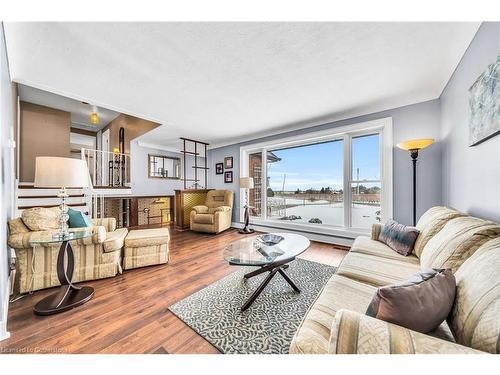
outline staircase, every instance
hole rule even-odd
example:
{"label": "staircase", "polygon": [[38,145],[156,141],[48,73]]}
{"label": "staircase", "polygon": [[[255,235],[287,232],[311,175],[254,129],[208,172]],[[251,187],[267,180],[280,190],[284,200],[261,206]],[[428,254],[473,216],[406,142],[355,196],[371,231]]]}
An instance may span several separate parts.
{"label": "staircase", "polygon": [[[60,189],[54,188],[37,188],[32,184],[24,184],[22,183],[17,186],[16,193],[16,218],[21,215],[23,210],[35,207],[56,207],[60,205],[60,198],[57,197]],[[91,216],[92,208],[91,210],[89,190],[81,188],[68,188],[67,192],[69,196],[66,201],[68,206],[73,209],[81,211]]]}
{"label": "staircase", "polygon": [[[67,192],[69,196],[66,201],[68,206],[76,210],[82,211],[92,218],[104,217],[104,200],[108,197],[118,197],[130,195],[132,193],[130,181],[130,155],[83,148],[81,150],[81,158],[87,163],[91,185],[89,188],[68,188]],[[33,183],[18,183],[16,190],[16,217],[21,216],[23,210],[36,207],[56,207],[60,205],[60,198],[58,198],[59,188],[36,188]]]}

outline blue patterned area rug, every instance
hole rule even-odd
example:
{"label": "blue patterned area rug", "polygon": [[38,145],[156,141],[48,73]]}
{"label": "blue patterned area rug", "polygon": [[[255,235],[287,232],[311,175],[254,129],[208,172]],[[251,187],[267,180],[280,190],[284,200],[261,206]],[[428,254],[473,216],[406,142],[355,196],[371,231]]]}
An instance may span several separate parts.
{"label": "blue patterned area rug", "polygon": [[248,267],[240,267],[237,271],[169,307],[172,312],[223,353],[244,354],[284,354],[288,353],[292,339],[302,319],[327,281],[336,272],[336,267],[296,258],[290,265],[286,272],[300,289],[301,293],[295,293],[279,273],[275,276],[256,300],[245,312],[239,309],[267,275],[267,273],[245,280],[242,275],[258,268]]}

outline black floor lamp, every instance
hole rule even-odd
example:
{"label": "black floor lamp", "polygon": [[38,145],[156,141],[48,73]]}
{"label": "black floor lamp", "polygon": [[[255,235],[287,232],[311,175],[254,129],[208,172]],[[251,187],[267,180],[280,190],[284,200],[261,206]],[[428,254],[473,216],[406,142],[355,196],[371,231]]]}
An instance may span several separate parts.
{"label": "black floor lamp", "polygon": [[240,180],[240,188],[245,190],[245,211],[244,215],[245,223],[244,228],[240,229],[238,233],[245,234],[249,234],[254,233],[253,229],[249,228],[249,198],[248,194],[250,189],[254,188],[254,182],[252,177],[241,177]]}
{"label": "black floor lamp", "polygon": [[415,140],[410,140],[399,143],[397,146],[399,148],[409,152],[412,160],[413,168],[413,226],[417,225],[416,224],[416,194],[417,196],[416,187],[416,172],[418,153],[421,150],[431,145],[434,141],[434,139],[413,139]]}

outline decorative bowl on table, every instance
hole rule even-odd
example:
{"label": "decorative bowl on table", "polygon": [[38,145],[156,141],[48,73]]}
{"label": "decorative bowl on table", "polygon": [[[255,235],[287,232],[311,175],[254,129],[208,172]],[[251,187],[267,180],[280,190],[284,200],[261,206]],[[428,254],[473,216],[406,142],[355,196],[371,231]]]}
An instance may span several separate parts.
{"label": "decorative bowl on table", "polygon": [[259,241],[268,246],[273,246],[281,242],[284,238],[284,237],[274,234],[270,233],[272,234],[267,234],[261,235],[257,237]]}

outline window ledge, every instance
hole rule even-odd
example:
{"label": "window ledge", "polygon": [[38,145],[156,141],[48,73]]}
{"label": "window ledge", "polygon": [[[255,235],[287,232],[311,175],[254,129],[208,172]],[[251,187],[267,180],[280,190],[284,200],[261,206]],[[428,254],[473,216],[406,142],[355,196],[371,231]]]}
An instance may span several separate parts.
{"label": "window ledge", "polygon": [[253,217],[250,217],[250,225],[252,225],[270,228],[283,229],[322,235],[333,236],[348,239],[354,239],[359,236],[370,236],[371,232],[371,229],[354,228],[350,228],[331,226],[320,224],[316,225],[312,224],[285,222],[274,220],[265,220]]}

